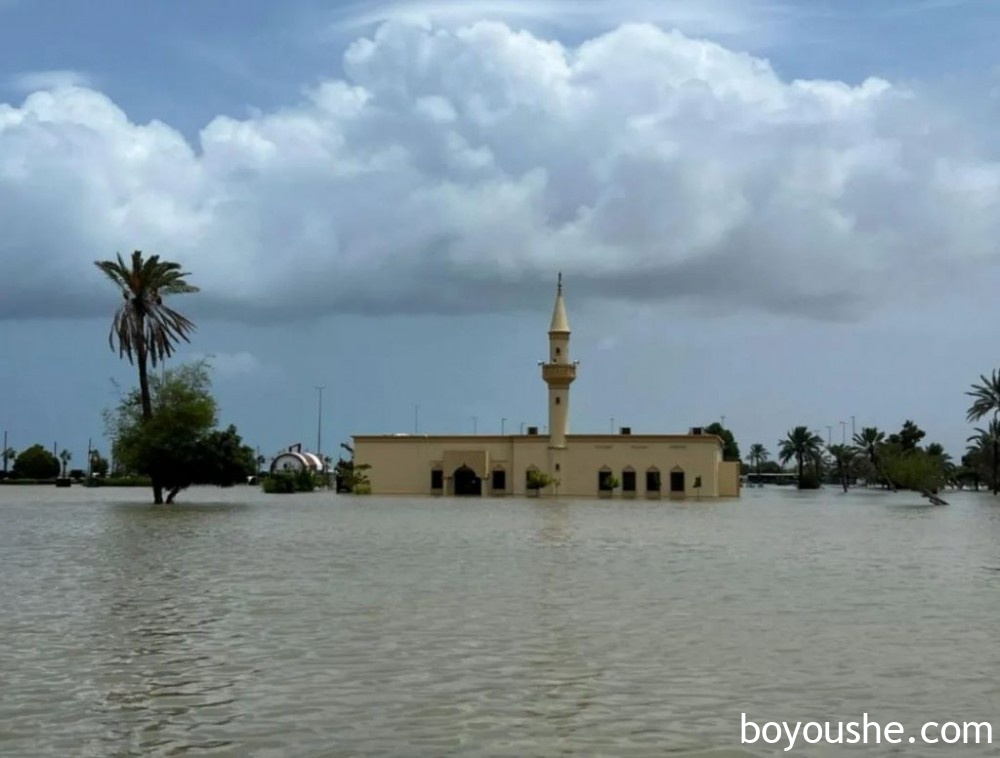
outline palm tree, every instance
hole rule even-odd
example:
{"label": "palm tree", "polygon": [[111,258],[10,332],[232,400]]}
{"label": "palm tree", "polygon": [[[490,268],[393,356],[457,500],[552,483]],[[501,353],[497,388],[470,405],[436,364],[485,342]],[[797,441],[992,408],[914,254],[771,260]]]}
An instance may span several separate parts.
{"label": "palm tree", "polygon": [[72,453],[66,449],[64,449],[59,453],[59,458],[62,463],[62,476],[64,479],[67,475],[67,469],[69,461],[72,459]]}
{"label": "palm tree", "polygon": [[769,459],[769,454],[765,447],[760,443],[754,443],[750,448],[747,459],[750,464],[755,466],[758,483],[760,483],[761,469],[761,464]]}
{"label": "palm tree", "polygon": [[976,427],[976,434],[969,437],[967,441],[976,443],[968,447],[970,452],[988,453],[991,464],[991,484],[992,494],[997,495],[1000,490],[1000,442],[1000,420],[993,418],[985,429]]}
{"label": "palm tree", "polygon": [[882,469],[880,460],[879,449],[885,442],[885,433],[874,427],[863,427],[861,431],[854,435],[853,442],[856,447],[867,456],[876,475],[881,477],[888,483],[889,487],[895,490],[894,485]]}
{"label": "palm tree", "polygon": [[926,446],[925,450],[926,454],[937,462],[939,466],[946,483],[953,485],[957,470],[951,455],[946,452],[941,444],[937,443],[931,443]]}
{"label": "palm tree", "polygon": [[981,383],[972,385],[971,390],[964,393],[974,398],[974,402],[969,408],[967,414],[967,421],[972,422],[980,419],[991,412],[995,415],[1000,411],[1000,373],[996,369],[988,379],[985,375],[981,375]]}
{"label": "palm tree", "polygon": [[798,426],[789,432],[785,439],[779,441],[779,460],[782,466],[794,457],[797,461],[798,473],[798,487],[802,487],[805,459],[814,459],[821,449],[823,440],[816,434],[810,432],[806,426]]}
{"label": "palm tree", "polygon": [[[138,366],[139,382],[143,418],[146,423],[152,418],[153,412],[147,371],[150,365],[154,367],[165,358],[170,356],[179,340],[189,341],[188,334],[196,329],[192,321],[163,303],[163,297],[168,295],[197,292],[198,288],[188,284],[183,277],[189,276],[177,263],[161,260],[157,254],[144,260],[141,251],[134,251],[129,265],[118,254],[116,261],[95,261],[95,265],[121,290],[123,301],[115,313],[109,336],[109,344],[113,350],[117,347],[120,357],[127,356],[130,363]],[[155,504],[163,503],[162,486],[155,475],[152,479]]]}
{"label": "palm tree", "polygon": [[857,452],[857,448],[843,444],[835,444],[828,447],[829,454],[833,457],[844,492],[848,492],[850,467]]}

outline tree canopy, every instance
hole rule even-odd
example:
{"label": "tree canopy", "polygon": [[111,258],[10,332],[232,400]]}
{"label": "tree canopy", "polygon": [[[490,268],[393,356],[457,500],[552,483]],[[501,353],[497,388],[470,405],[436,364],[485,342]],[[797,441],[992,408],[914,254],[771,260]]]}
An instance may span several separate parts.
{"label": "tree canopy", "polygon": [[20,452],[14,460],[13,469],[14,478],[25,479],[50,479],[58,476],[61,468],[59,459],[48,450],[40,444],[35,444]]}
{"label": "tree canopy", "polygon": [[168,492],[167,502],[171,503],[180,491],[194,484],[212,484],[226,487],[245,480],[255,471],[255,455],[252,448],[244,444],[235,427],[231,425],[224,430],[217,430],[217,405],[211,393],[211,383],[207,361],[201,361],[167,370],[149,379],[152,416],[144,419],[141,390],[134,389],[122,396],[117,407],[104,412],[107,433],[115,442],[115,456],[126,473],[141,474],[155,478]]}
{"label": "tree canopy", "polygon": [[739,447],[732,432],[724,427],[718,422],[714,422],[703,429],[706,434],[713,434],[722,438],[724,443],[723,458],[726,461],[741,461],[741,457]]}

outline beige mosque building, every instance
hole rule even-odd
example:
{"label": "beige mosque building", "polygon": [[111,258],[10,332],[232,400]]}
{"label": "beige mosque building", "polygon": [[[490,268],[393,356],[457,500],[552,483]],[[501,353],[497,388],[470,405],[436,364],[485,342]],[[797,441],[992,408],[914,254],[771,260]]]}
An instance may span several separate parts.
{"label": "beige mosque building", "polygon": [[538,495],[577,498],[607,497],[652,499],[731,498],[740,495],[740,463],[723,461],[723,439],[694,427],[686,434],[631,434],[630,428],[622,427],[619,434],[569,434],[570,392],[579,364],[570,360],[570,331],[560,277],[548,336],[549,359],[541,368],[548,395],[548,434],[538,434],[537,427],[528,427],[526,433],[514,435],[408,435],[354,436],[354,463],[367,465],[373,495],[504,496]]}

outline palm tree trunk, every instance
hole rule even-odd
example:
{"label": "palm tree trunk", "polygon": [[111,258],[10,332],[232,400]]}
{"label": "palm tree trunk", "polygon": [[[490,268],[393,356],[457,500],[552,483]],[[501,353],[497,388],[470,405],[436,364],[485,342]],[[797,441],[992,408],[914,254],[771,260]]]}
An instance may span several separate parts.
{"label": "palm tree trunk", "polygon": [[993,447],[992,472],[992,491],[993,495],[997,495],[1000,488],[1000,483],[998,483],[998,469],[1000,469],[1000,445],[994,440],[992,447]]}
{"label": "palm tree trunk", "polygon": [[798,471],[798,488],[801,490],[804,471],[804,457],[801,453],[797,455]]}
{"label": "palm tree trunk", "polygon": [[[147,368],[147,352],[144,345],[140,344],[137,351],[137,358],[142,409],[144,422],[151,420],[153,416]],[[155,470],[150,475],[155,505],[163,504],[163,489]]]}

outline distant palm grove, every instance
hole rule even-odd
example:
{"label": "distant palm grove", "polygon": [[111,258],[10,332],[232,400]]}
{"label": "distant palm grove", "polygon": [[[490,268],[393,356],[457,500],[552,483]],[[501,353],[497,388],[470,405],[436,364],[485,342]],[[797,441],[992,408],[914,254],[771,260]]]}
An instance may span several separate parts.
{"label": "distant palm grove", "polygon": [[[764,444],[755,443],[749,449],[744,470],[750,482],[766,480],[768,475],[792,473],[799,489],[813,489],[825,484],[838,485],[845,490],[858,485],[936,493],[947,487],[978,489],[985,485],[995,496],[1000,490],[1000,373],[995,371],[988,377],[984,375],[965,393],[973,399],[965,419],[971,423],[989,419],[984,425],[974,427],[964,454],[957,464],[939,443],[922,443],[927,434],[912,420],[906,420],[898,432],[888,434],[877,427],[864,427],[854,434],[850,444],[825,444],[818,432],[801,425],[791,428],[777,446],[777,461],[772,461]],[[793,470],[789,473],[784,467],[790,464]]]}

